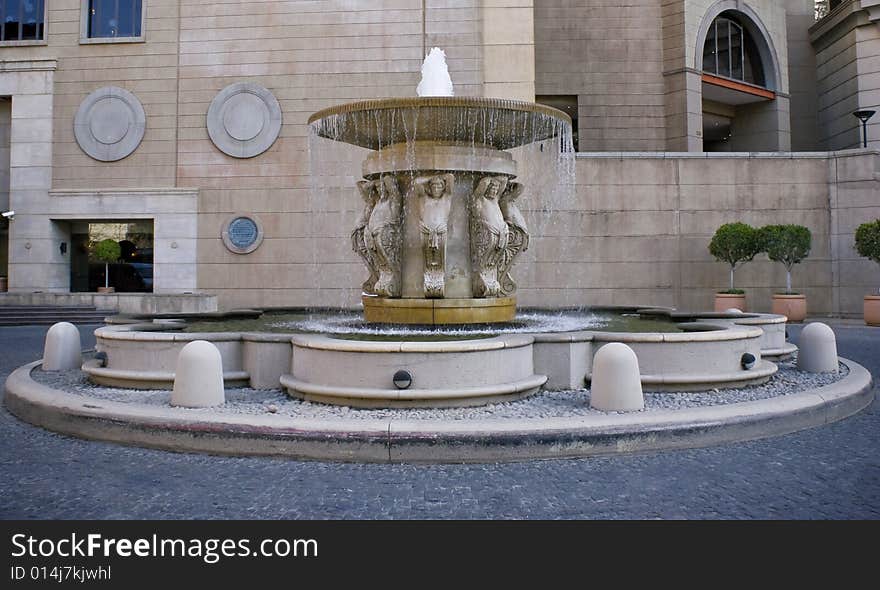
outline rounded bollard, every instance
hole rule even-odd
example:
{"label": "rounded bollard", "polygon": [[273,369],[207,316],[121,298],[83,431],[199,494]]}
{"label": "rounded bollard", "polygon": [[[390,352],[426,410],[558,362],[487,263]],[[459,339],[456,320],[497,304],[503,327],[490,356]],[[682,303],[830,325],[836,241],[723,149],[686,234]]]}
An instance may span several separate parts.
{"label": "rounded bollard", "polygon": [[42,369],[48,371],[55,371],[79,369],[82,364],[81,342],[79,330],[72,324],[68,322],[59,322],[51,326],[47,332],[45,340]]}
{"label": "rounded bollard", "polygon": [[730,309],[726,309],[724,313],[744,315],[743,311],[737,308],[728,308]]}
{"label": "rounded bollard", "polygon": [[609,343],[599,349],[594,356],[591,385],[591,407],[603,411],[636,411],[645,408],[637,356],[631,348],[621,343]]}
{"label": "rounded bollard", "polygon": [[219,350],[212,343],[202,340],[196,340],[185,345],[178,356],[174,382],[170,405],[195,408],[222,405],[225,401],[222,361]]}
{"label": "rounded bollard", "polygon": [[835,334],[829,326],[823,323],[816,322],[809,324],[803,328],[799,339],[797,367],[803,371],[815,373],[838,372],[838,359]]}

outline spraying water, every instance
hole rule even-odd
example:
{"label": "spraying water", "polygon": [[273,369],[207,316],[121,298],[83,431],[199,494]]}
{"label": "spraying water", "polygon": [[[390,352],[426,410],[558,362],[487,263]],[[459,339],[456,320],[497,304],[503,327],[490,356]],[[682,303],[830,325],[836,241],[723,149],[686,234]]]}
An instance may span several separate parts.
{"label": "spraying water", "polygon": [[445,57],[445,52],[438,47],[434,47],[425,58],[421,70],[422,77],[420,82],[417,87],[417,95],[420,97],[431,96],[454,96],[453,84],[448,69]]}

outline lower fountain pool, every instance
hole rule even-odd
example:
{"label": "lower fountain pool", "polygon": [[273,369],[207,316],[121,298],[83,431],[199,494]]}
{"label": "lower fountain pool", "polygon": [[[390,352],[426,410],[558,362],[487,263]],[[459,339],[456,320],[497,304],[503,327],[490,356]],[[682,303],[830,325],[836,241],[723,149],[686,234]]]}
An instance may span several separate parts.
{"label": "lower fountain pool", "polygon": [[[177,355],[184,345],[197,339],[212,342],[221,354],[226,385],[263,389],[282,389],[292,396],[317,402],[362,407],[443,407],[480,405],[525,397],[541,390],[577,389],[590,382],[593,354],[606,343],[623,342],[636,352],[644,391],[705,391],[765,382],[778,368],[761,357],[763,349],[775,352],[795,350],[784,342],[785,317],[762,314],[685,314],[657,308],[607,308],[542,311],[524,309],[514,322],[449,327],[376,325],[365,324],[357,312],[291,310],[233,313],[221,317],[155,318],[119,318],[96,331],[97,347],[107,358],[89,361],[83,368],[93,383],[137,389],[169,389],[173,383]],[[399,370],[408,372],[411,384],[401,389],[392,379]],[[745,368],[744,355],[753,355],[757,361]]]}

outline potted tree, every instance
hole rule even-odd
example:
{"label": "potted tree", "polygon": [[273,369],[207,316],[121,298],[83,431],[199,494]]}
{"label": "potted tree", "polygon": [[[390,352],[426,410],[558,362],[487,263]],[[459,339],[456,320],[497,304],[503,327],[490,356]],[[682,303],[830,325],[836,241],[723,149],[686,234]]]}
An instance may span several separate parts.
{"label": "potted tree", "polygon": [[108,238],[92,244],[91,250],[93,258],[98,261],[104,263],[105,267],[105,287],[98,287],[98,293],[111,293],[115,291],[114,287],[109,286],[109,263],[117,261],[121,254],[121,249],[118,243],[114,240]]}
{"label": "potted tree", "polygon": [[714,311],[724,311],[733,308],[746,311],[746,298],[744,290],[735,289],[734,280],[735,269],[744,263],[752,260],[761,250],[760,238],[756,229],[747,224],[740,222],[723,224],[716,231],[709,244],[709,251],[717,260],[725,262],[730,266],[730,284],[728,290],[716,292]]}
{"label": "potted tree", "polygon": [[[855,234],[855,248],[860,255],[866,257],[875,262],[880,263],[880,218],[871,222],[866,222],[858,227]],[[864,298],[864,307],[863,311],[865,323],[874,326],[880,326],[880,296],[876,295],[866,295]]]}
{"label": "potted tree", "polygon": [[786,224],[788,225],[769,225],[759,229],[762,248],[767,254],[770,260],[782,263],[786,270],[786,290],[782,293],[775,293],[772,297],[772,313],[787,316],[789,321],[796,322],[801,322],[805,319],[807,310],[806,295],[792,291],[791,271],[794,265],[801,262],[809,255],[811,248],[811,233],[809,229],[800,225]]}

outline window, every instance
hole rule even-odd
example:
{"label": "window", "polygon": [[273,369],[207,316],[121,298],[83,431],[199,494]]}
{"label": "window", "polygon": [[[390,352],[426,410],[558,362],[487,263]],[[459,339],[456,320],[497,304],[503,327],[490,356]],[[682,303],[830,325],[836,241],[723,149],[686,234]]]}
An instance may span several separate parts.
{"label": "window", "polygon": [[722,15],[715,20],[710,27],[704,47],[703,56],[703,71],[710,74],[741,81],[758,86],[766,86],[764,71],[757,46],[748,31],[736,21]]}
{"label": "window", "polygon": [[144,0],[85,0],[84,7],[82,40],[86,42],[110,42],[118,40],[131,41],[143,40],[144,10]]}
{"label": "window", "polygon": [[2,17],[2,29],[0,29],[0,42],[18,43],[25,42],[42,42],[45,38],[45,26],[46,4],[45,0],[0,0],[0,17]]}

